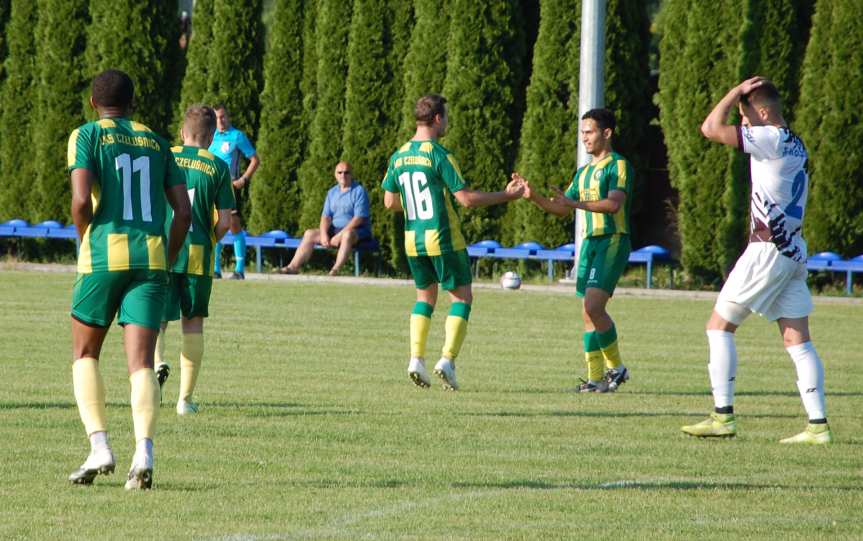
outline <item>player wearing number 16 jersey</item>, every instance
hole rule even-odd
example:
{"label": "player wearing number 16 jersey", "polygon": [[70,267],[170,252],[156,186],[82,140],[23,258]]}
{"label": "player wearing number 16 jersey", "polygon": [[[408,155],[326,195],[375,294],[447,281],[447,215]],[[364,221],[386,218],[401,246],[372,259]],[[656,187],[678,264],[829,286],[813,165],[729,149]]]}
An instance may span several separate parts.
{"label": "player wearing number 16 jersey", "polygon": [[[746,250],[736,263],[720,293],[707,326],[709,349],[709,376],[716,408],[711,417],[700,423],[681,428],[685,433],[699,437],[732,437],[737,432],[733,406],[737,359],[734,332],[750,313],[755,312],[778,324],[786,349],[796,366],[798,388],[810,423],[803,433],[784,439],[782,443],[824,444],[832,442],[832,434],[827,424],[824,394],[824,371],[822,363],[810,339],[808,317],[813,307],[806,281],[806,244],[801,234],[808,189],[807,152],[803,143],[788,127],[783,117],[779,93],[771,81],[755,76],[733,88],[714,108],[702,124],[702,133],[710,140],[732,146],[749,155],[752,185],[750,239]],[[725,124],[730,112],[737,105],[743,122],[740,127]]]}
{"label": "player wearing number 16 jersey", "polygon": [[513,180],[502,192],[482,192],[469,189],[452,154],[436,141],[446,132],[448,120],[445,97],[428,94],[417,101],[415,109],[417,128],[414,136],[391,156],[383,183],[385,207],[391,210],[405,212],[405,250],[417,291],[417,300],[410,319],[411,356],[408,368],[409,377],[418,386],[428,388],[430,382],[425,366],[426,342],[438,293],[438,283],[449,293],[452,302],[446,322],[445,342],[441,358],[433,369],[447,390],[458,390],[455,372],[455,362],[466,334],[472,299],[470,265],[458,216],[451,199],[466,207],[488,206],[518,199],[524,190],[521,184]]}
{"label": "player wearing number 16 jersey", "polygon": [[[176,257],[190,223],[191,212],[183,175],[176,165],[166,141],[145,126],[127,118],[133,101],[134,87],[129,75],[117,70],[106,70],[93,80],[91,104],[98,112],[99,120],[81,126],[70,134],[67,155],[72,187],[71,213],[80,241],[76,279],[72,299],[73,387],[80,415],[91,443],[91,452],[84,464],[68,478],[75,484],[90,484],[99,473],[111,473],[115,467],[114,456],[108,443],[104,387],[98,367],[101,348],[110,324],[119,310],[118,322],[124,327],[124,340],[131,391],[131,402],[136,448],[126,485],[127,489],[151,488],[153,466],[153,438],[159,403],[159,389],[153,369],[154,350],[165,299],[168,267]],[[166,238],[165,221],[168,202],[174,210],[174,218]]]}

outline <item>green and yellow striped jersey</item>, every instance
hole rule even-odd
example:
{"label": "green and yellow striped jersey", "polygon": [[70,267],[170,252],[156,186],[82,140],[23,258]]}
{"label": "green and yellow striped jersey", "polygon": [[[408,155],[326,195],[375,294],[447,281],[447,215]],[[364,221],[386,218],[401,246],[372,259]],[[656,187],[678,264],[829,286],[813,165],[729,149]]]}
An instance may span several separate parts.
{"label": "green and yellow striped jersey", "polygon": [[596,164],[589,164],[578,169],[565,193],[566,197],[578,201],[595,201],[606,199],[611,191],[616,190],[624,191],[626,195],[625,203],[616,213],[610,214],[582,211],[584,217],[582,231],[584,238],[613,234],[630,234],[630,211],[634,178],[634,172],[630,163],[621,155],[616,152],[612,152]]}
{"label": "green and yellow striped jersey", "polygon": [[184,184],[184,179],[170,152],[168,143],[143,124],[119,117],[102,119],[85,124],[74,130],[69,138],[67,152],[68,171],[80,168],[89,170],[96,177],[92,188],[93,218],[81,241],[78,258],[78,272],[84,274],[96,271],[121,271],[138,269],[167,270],[167,240],[164,225],[168,205],[165,192],[170,187]]}
{"label": "green and yellow striped jersey", "polygon": [[[183,273],[193,275],[212,276],[214,263],[212,255],[213,247],[216,243],[214,227],[217,216],[216,211],[220,209],[231,209],[235,207],[235,199],[229,171],[226,164],[206,149],[189,146],[177,146],[171,148],[176,163],[184,175],[192,211],[192,221],[183,246],[170,270],[176,273]],[[168,209],[165,225],[166,231],[170,230],[173,211]]]}
{"label": "green and yellow striped jersey", "polygon": [[387,191],[400,194],[405,216],[405,248],[407,256],[434,256],[465,249],[466,244],[461,231],[459,219],[453,205],[452,194],[466,187],[456,160],[448,150],[435,141],[408,141],[391,156],[382,186]]}

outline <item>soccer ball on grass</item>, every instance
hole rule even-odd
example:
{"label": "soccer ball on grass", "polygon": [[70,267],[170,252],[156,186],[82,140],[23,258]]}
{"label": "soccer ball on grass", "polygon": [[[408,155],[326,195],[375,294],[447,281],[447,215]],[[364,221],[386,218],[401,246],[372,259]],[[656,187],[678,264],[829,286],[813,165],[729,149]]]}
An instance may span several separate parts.
{"label": "soccer ball on grass", "polygon": [[500,284],[502,288],[509,289],[519,289],[521,285],[521,279],[517,272],[512,271],[508,271],[503,274],[500,280]]}

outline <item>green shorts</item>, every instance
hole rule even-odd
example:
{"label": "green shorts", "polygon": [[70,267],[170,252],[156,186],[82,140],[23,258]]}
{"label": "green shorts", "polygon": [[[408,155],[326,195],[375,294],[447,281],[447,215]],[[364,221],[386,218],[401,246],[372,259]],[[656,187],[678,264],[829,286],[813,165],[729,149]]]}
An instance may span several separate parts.
{"label": "green shorts", "polygon": [[85,324],[103,327],[109,326],[119,310],[118,324],[122,325],[131,324],[158,330],[162,319],[167,291],[167,273],[163,271],[143,270],[103,271],[86,274],[78,274],[73,289],[71,316]]}
{"label": "green shorts", "polygon": [[612,295],[619,279],[627,265],[631,247],[629,235],[618,235],[613,234],[596,237],[588,237],[582,241],[579,258],[576,286],[576,294],[583,298],[588,288],[599,288]]}
{"label": "green shorts", "polygon": [[472,283],[472,276],[470,262],[466,249],[460,251],[445,253],[438,256],[419,256],[407,258],[410,269],[417,289],[425,289],[435,283],[439,283],[443,289],[449,291]]}
{"label": "green shorts", "polygon": [[181,315],[187,319],[198,317],[208,317],[208,308],[212,287],[212,277],[171,272],[169,276],[169,283],[166,303],[163,317],[163,321],[174,321],[179,320]]}

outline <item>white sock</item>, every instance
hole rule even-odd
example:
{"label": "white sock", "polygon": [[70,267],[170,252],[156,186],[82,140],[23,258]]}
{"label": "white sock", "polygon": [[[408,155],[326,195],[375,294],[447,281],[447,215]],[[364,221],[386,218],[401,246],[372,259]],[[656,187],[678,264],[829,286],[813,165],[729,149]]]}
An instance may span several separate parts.
{"label": "white sock", "polygon": [[823,365],[811,341],[786,348],[795,364],[798,378],[797,383],[804,407],[810,420],[826,419],[826,413],[824,391],[824,372]]}
{"label": "white sock", "polygon": [[98,431],[90,434],[89,439],[91,446],[91,452],[96,452],[104,450],[110,448],[108,444],[107,432],[103,431]]}
{"label": "white sock", "polygon": [[709,346],[709,362],[708,367],[715,407],[720,408],[733,406],[737,361],[737,356],[733,333],[719,330],[707,330],[707,334]]}
{"label": "white sock", "polygon": [[139,439],[136,444],[136,449],[133,461],[133,463],[143,466],[148,465],[152,468],[153,458],[153,443],[152,439],[146,438]]}

